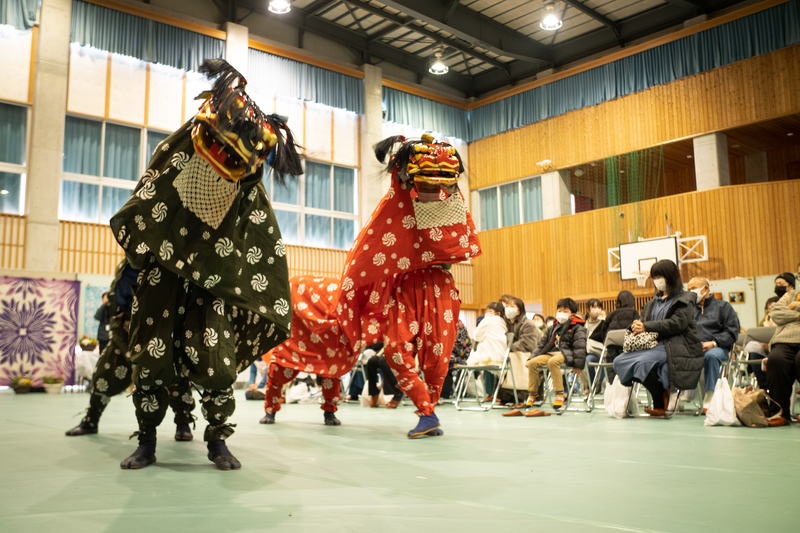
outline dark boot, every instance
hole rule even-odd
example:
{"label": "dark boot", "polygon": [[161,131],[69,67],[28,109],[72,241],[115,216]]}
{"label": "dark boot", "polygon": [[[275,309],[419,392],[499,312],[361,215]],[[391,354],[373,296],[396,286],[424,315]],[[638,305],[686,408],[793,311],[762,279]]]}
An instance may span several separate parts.
{"label": "dark boot", "polygon": [[260,418],[259,423],[264,424],[274,424],[275,422],[275,414],[273,413],[265,413],[265,415],[261,420]]}
{"label": "dark boot", "polygon": [[408,438],[416,438],[430,433],[439,428],[439,420],[433,412],[431,415],[425,415],[421,416],[418,425],[408,433]]}
{"label": "dark boot", "polygon": [[156,440],[139,441],[139,446],[133,454],[125,459],[120,464],[121,469],[140,469],[156,462],[156,458],[155,454],[156,444]]}
{"label": "dark boot", "polygon": [[334,412],[324,411],[324,424],[327,426],[337,426],[341,425],[341,421],[336,417]]}
{"label": "dark boot", "polygon": [[235,470],[241,468],[241,464],[232,454],[228,449],[224,440],[216,440],[207,443],[208,453],[208,459],[214,463],[217,469],[224,470]]}
{"label": "dark boot", "polygon": [[92,421],[87,417],[82,420],[80,424],[66,432],[66,436],[79,436],[93,434],[98,434],[98,427],[96,423]]}
{"label": "dark boot", "polygon": [[193,435],[191,429],[188,424],[177,424],[176,426],[175,441],[193,441]]}

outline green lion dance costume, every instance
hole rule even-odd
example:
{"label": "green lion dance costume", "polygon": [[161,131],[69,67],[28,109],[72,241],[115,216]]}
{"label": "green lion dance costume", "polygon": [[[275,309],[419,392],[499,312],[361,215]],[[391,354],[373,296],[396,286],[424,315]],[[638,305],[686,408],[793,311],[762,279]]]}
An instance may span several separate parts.
{"label": "green lion dance costume", "polygon": [[131,266],[139,270],[137,283],[133,289],[129,347],[133,364],[134,402],[139,425],[137,450],[120,464],[123,469],[141,468],[155,462],[156,431],[168,407],[168,387],[184,377],[203,388],[200,407],[208,425],[203,438],[208,442],[208,457],[220,470],[237,469],[241,466],[224,443],[234,430],[227,421],[236,408],[232,388],[238,372],[262,354],[286,340],[291,332],[290,291],[284,245],[261,179],[265,159],[277,177],[302,174],[301,163],[286,122],[277,115],[266,116],[246,94],[244,77],[223,60],[206,60],[199,70],[215,81],[212,90],[199,96],[205,100],[196,116],[160,144],[131,198],[111,220],[111,227]]}

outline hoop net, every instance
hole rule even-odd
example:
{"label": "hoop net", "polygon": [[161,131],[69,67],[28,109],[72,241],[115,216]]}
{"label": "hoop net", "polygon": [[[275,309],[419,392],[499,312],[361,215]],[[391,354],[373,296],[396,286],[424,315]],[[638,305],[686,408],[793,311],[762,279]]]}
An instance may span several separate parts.
{"label": "hoop net", "polygon": [[644,287],[649,276],[649,272],[645,272],[639,271],[634,273],[637,283],[639,287]]}

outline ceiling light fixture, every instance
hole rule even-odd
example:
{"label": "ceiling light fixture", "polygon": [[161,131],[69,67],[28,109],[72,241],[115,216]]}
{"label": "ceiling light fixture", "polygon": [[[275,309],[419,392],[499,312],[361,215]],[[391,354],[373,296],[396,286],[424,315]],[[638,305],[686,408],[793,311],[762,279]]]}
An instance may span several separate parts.
{"label": "ceiling light fixture", "polygon": [[544,17],[540,23],[540,28],[544,30],[553,31],[558,29],[563,25],[562,21],[559,16],[555,12],[555,7],[553,2],[549,2],[544,5],[546,13]]}
{"label": "ceiling light fixture", "polygon": [[688,155],[686,156],[688,159],[692,159],[693,157],[692,155]]}
{"label": "ceiling light fixture", "polygon": [[794,133],[787,133],[787,136],[791,136],[790,137],[794,135]]}
{"label": "ceiling light fixture", "polygon": [[449,67],[442,61],[442,50],[440,46],[434,53],[435,58],[429,67],[429,72],[436,75],[441,75],[445,74],[449,71]]}
{"label": "ceiling light fixture", "polygon": [[6,195],[10,194],[8,190],[2,189],[4,190],[0,190],[0,195]]}
{"label": "ceiling light fixture", "polygon": [[732,145],[731,148],[737,149],[735,148],[740,148],[740,145],[738,144],[734,144],[736,145]]}
{"label": "ceiling light fixture", "polygon": [[270,0],[268,7],[269,11],[273,13],[280,14],[285,14],[291,11],[291,6],[289,2],[285,0]]}

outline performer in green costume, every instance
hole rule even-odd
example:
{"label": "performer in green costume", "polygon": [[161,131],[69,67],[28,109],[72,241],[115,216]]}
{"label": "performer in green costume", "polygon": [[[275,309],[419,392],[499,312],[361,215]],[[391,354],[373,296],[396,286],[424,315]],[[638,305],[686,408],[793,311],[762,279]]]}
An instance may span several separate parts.
{"label": "performer in green costume", "polygon": [[[132,366],[128,344],[132,297],[131,286],[137,279],[138,273],[123,259],[117,267],[114,279],[110,288],[108,301],[110,321],[109,342],[97,362],[92,379],[90,400],[86,415],[80,424],[66,432],[66,436],[79,436],[97,433],[99,420],[112,397],[125,391],[132,384]],[[190,426],[195,418],[191,413],[195,406],[195,402],[188,379],[181,379],[169,388],[169,404],[175,414],[174,420],[176,427],[175,439],[179,441],[192,441],[193,437]]]}
{"label": "performer in green costume", "polygon": [[139,448],[120,464],[125,469],[141,468],[155,462],[156,429],[165,416],[168,400],[167,387],[183,377],[202,387],[201,410],[208,423],[204,436],[208,444],[208,457],[220,470],[238,469],[241,465],[224,443],[234,430],[227,421],[235,407],[232,387],[238,372],[262,354],[287,339],[291,331],[290,290],[284,244],[261,179],[265,159],[278,178],[302,173],[301,163],[285,120],[276,115],[266,116],[246,94],[244,77],[223,60],[206,60],[199,71],[216,80],[212,90],[201,95],[205,100],[196,116],[160,144],[131,198],[111,220],[112,230],[133,268],[141,270],[133,295],[130,343],[136,388],[133,396],[139,425]]}

